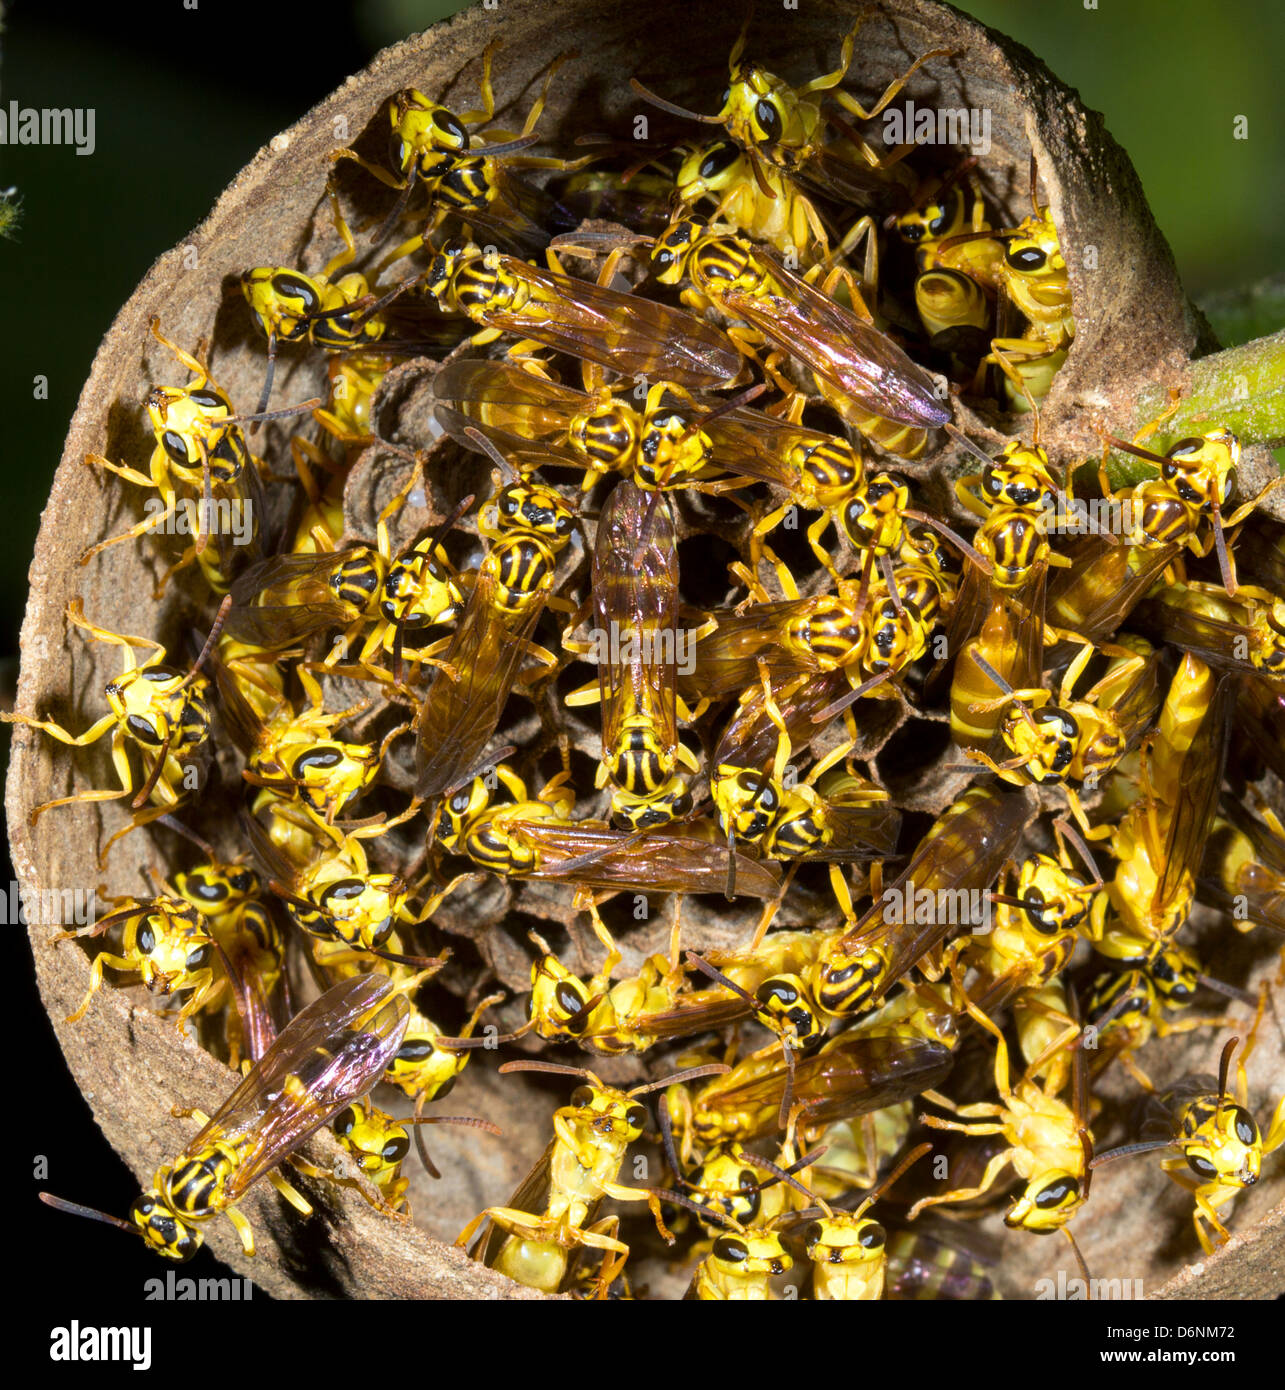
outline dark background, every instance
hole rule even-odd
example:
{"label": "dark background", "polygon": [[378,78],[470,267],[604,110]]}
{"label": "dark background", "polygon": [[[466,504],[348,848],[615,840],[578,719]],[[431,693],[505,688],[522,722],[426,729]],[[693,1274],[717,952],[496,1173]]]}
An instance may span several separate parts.
{"label": "dark background", "polygon": [[[0,242],[0,442],[4,465],[0,475],[0,703],[11,708],[17,645],[35,533],[69,420],[99,341],[151,262],[203,220],[222,190],[260,147],[369,61],[378,49],[462,7],[430,0],[391,0],[328,6],[269,0],[252,7],[207,0],[81,7],[20,2],[6,7],[0,101],[36,106],[95,108],[95,153],[79,158],[71,147],[0,146],[0,188],[16,185],[24,207],[16,239]],[[1022,41],[1107,117],[1108,127],[1132,157],[1191,294],[1198,298],[1248,286],[1285,266],[1285,103],[1278,64],[1285,49],[1285,9],[1246,0],[1100,0],[1100,9],[1086,9],[1084,0],[979,0],[961,7]],[[11,921],[6,998],[17,1002],[4,1031],[6,1062],[25,1122],[6,1137],[8,1211],[21,1216],[35,1278],[52,1291],[103,1267],[113,1275],[97,1292],[133,1301],[164,1266],[132,1242],[108,1228],[81,1226],[36,1206],[33,1191],[41,1185],[123,1215],[137,1187],[100,1136],[68,1074],[38,999],[21,926]],[[42,1153],[51,1161],[47,1182],[33,1182],[33,1161]],[[48,400],[31,398],[35,375],[49,378]],[[1232,140],[1235,116],[1248,117],[1249,140]],[[190,1273],[217,1273],[204,1251]],[[1268,309],[1252,331],[1280,328]]]}

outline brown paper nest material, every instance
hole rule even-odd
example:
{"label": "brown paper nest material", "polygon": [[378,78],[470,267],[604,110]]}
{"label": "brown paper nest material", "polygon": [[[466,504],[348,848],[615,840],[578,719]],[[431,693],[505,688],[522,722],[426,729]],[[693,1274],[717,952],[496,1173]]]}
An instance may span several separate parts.
{"label": "brown paper nest material", "polygon": [[[24,627],[17,709],[82,728],[99,715],[102,685],[119,671],[119,651],[69,636],[63,612],[75,594],[98,624],[179,644],[210,617],[193,606],[199,590],[175,585],[159,608],[150,597],[164,547],[117,546],[82,570],[75,561],[85,543],[132,525],[141,504],[137,492],[83,466],[87,451],[142,464],[151,447],[138,407],[151,382],[178,380],[176,365],[147,333],[152,315],[184,347],[209,337],[213,375],[243,410],[257,397],[265,359],[234,283],[242,268],[271,262],[318,270],[335,248],[323,192],[330,149],[354,136],[378,159],[386,133],[385,98],[410,85],[459,108],[474,103],[482,49],[499,37],[495,79],[500,117],[526,112],[550,59],[575,44],[554,83],[541,130],[566,144],[578,134],[628,130],[639,107],[625,76],[706,112],[722,89],[740,12],[661,0],[641,12],[603,0],[506,0],[497,10],[474,9],[388,50],[254,158],[186,241],[160,258],[117,317],[96,358],[74,417],[37,542]],[[1033,151],[1069,265],[1078,336],[1043,410],[1044,441],[1057,464],[1096,452],[1096,425],[1122,426],[1144,386],[1175,383],[1184,361],[1215,346],[1206,325],[1187,300],[1129,161],[1092,113],[1027,50],[943,5],[891,2],[862,29],[848,85],[868,102],[918,55],[936,46],[954,53],[915,76],[904,94],[922,104],[990,109],[993,147],[981,164],[988,202],[1014,221],[1026,213],[1028,155]],[[445,1244],[481,1206],[503,1201],[543,1148],[564,1089],[498,1075],[479,1058],[453,1093],[451,1111],[486,1114],[506,1130],[503,1142],[440,1127],[431,1134],[442,1182],[411,1172],[418,1226],[387,1221],[350,1190],[303,1181],[318,1215],[302,1222],[262,1183],[242,1204],[259,1237],[259,1256],[247,1261],[226,1222],[209,1223],[213,1252],[277,1297],[533,1297]],[[86,988],[87,954],[36,926],[30,931],[41,990],[68,1062],[108,1139],[144,1183],[192,1134],[168,1113],[173,1103],[209,1107],[233,1085],[229,1069],[155,1013],[143,990],[106,987],[78,1026],[62,1022]],[[1271,1205],[1280,1183],[1267,1180],[1237,1200],[1231,1244],[1207,1259],[1194,1259],[1188,1200],[1159,1173],[1153,1158],[1103,1168],[1076,1230],[1095,1276],[1140,1279],[1156,1297],[1269,1297],[1285,1284],[1285,1208]],[[6,794],[13,859],[24,888],[140,892],[139,867],[167,868],[143,831],[123,841],[104,876],[95,866],[96,849],[123,821],[120,806],[58,810],[28,828],[30,806],[110,776],[105,744],[76,755],[37,733],[16,729]],[[497,976],[520,989],[528,968],[525,926],[575,923],[566,888],[488,881],[445,907],[440,925],[474,939]],[[831,68],[858,6],[819,0],[800,11],[761,7],[748,51],[793,80]],[[392,374],[376,402],[384,436],[424,446],[434,363],[414,362]],[[1074,1268],[1065,1245],[1003,1231],[993,1216],[982,1223],[1005,1238],[1000,1284],[1007,1296],[1033,1297],[1037,1279]],[[404,473],[405,463],[372,450],[352,474],[346,508],[361,535]],[[429,519],[487,478],[476,462],[441,444],[430,462]],[[1207,1033],[1151,1044],[1146,1065],[1161,1080],[1213,1067],[1218,1053]],[[1209,935],[1223,976],[1245,985],[1263,974],[1265,948],[1220,926]],[[1279,1030],[1269,1022],[1251,1067],[1254,1109],[1262,1116],[1285,1076]],[[686,944],[708,947],[739,938],[750,916],[694,906],[685,911]],[[935,813],[963,784],[932,769],[910,780],[887,777],[901,803]],[[274,402],[294,401],[324,389],[324,362],[284,352]],[[929,454],[914,471],[931,506],[945,506],[950,476],[970,466]],[[862,728],[874,763],[904,711],[867,701]],[[626,964],[663,944],[667,912],[626,939]],[[1240,476],[1246,494],[1270,476],[1270,456],[1251,448]],[[366,179],[345,180],[345,197],[370,198],[369,217],[386,207],[386,194]],[[993,422],[960,408],[956,421],[983,443],[1002,439]],[[681,535],[712,526],[698,503],[682,506]],[[575,740],[581,772],[598,750],[589,720]],[[337,1146],[324,1134],[309,1146],[318,1161],[333,1162]],[[268,426],[267,447],[285,459],[286,429]],[[660,1271],[652,1286],[681,1289],[682,1277]],[[428,522],[412,508],[405,525],[416,530]],[[597,959],[575,934],[585,968]]]}

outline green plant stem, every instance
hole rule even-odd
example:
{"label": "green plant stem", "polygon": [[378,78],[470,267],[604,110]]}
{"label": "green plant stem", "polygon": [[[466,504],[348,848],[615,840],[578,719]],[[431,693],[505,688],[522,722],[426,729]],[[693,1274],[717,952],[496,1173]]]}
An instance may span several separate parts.
{"label": "green plant stem", "polygon": [[[1202,433],[1220,423],[1235,431],[1243,444],[1263,444],[1276,449],[1285,443],[1285,329],[1269,336],[1188,363],[1179,409],[1145,445],[1159,454],[1181,438]],[[1108,474],[1114,486],[1133,484],[1156,472],[1144,462],[1115,450],[1108,458]],[[1135,431],[1156,418],[1169,406],[1165,391],[1157,387],[1140,395],[1132,425]]]}

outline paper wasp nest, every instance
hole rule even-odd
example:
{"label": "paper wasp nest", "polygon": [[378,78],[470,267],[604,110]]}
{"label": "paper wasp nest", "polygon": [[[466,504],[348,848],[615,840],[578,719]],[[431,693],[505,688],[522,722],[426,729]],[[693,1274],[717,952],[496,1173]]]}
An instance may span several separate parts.
{"label": "paper wasp nest", "polygon": [[[641,107],[627,76],[703,112],[713,109],[742,16],[736,8],[662,0],[643,9],[595,0],[505,0],[498,10],[475,9],[388,50],[254,158],[184,245],[161,257],[116,319],[96,358],[66,442],[32,565],[17,709],[86,728],[99,714],[102,685],[119,671],[119,650],[69,637],[63,612],[77,593],[94,621],[117,632],[153,635],[180,652],[188,627],[207,628],[214,607],[197,583],[173,585],[158,607],[150,592],[169,558],[157,546],[120,545],[80,569],[81,546],[133,524],[137,499],[83,465],[87,451],[139,463],[152,449],[138,405],[152,382],[171,380],[174,365],[147,331],[152,315],[186,349],[208,337],[213,375],[241,410],[250,410],[262,383],[265,356],[234,283],[244,267],[274,263],[318,270],[335,247],[323,190],[333,147],[350,143],[381,158],[389,94],[411,85],[456,108],[474,103],[482,50],[494,37],[497,119],[526,111],[552,58],[574,45],[552,86],[540,136],[564,150],[581,134],[626,133]],[[1206,324],[1188,302],[1130,163],[1093,114],[1029,52],[943,5],[888,0],[862,30],[846,86],[867,102],[927,49],[952,51],[912,78],[901,101],[989,110],[991,146],[977,170],[989,205],[1010,226],[1025,213],[1031,153],[1068,262],[1077,333],[1043,408],[1044,442],[1056,466],[1097,452],[1096,424],[1124,433],[1140,390],[1175,379],[1181,363],[1213,346]],[[464,1074],[449,1109],[487,1116],[506,1131],[502,1144],[468,1130],[431,1133],[441,1183],[410,1170],[417,1226],[384,1220],[353,1193],[314,1182],[307,1189],[319,1215],[301,1224],[264,1182],[244,1203],[259,1239],[259,1256],[246,1261],[229,1226],[214,1221],[208,1237],[216,1254],[275,1296],[510,1297],[525,1292],[448,1245],[482,1206],[503,1201],[543,1148],[566,1087],[519,1076],[498,1077],[485,1053]],[[37,926],[30,931],[41,989],[70,1066],[110,1141],[143,1182],[192,1132],[168,1113],[173,1103],[209,1107],[233,1085],[228,1068],[175,1031],[139,990],[104,988],[80,1024],[62,1023],[86,989],[87,955]],[[1247,1298],[1279,1288],[1285,1261],[1285,1210],[1270,1211],[1268,1184],[1237,1199],[1231,1244],[1193,1269],[1155,1231],[1188,1231],[1185,1201],[1150,1162],[1104,1170],[1076,1230],[1095,1274],[1128,1265],[1152,1293]],[[109,893],[138,893],[140,863],[168,871],[146,830],[126,837],[100,875],[96,851],[125,822],[121,803],[54,812],[29,829],[27,808],[107,776],[106,744],[78,756],[30,731],[17,731],[6,796],[15,864],[25,887],[105,884]],[[435,921],[460,948],[443,986],[463,994],[486,964],[511,991],[524,988],[531,958],[525,931],[573,929],[568,961],[587,973],[598,957],[571,910],[569,888],[480,877],[451,898]],[[966,782],[945,771],[946,728],[905,730],[905,706],[880,700],[862,706],[862,749],[901,805],[936,814]],[[816,0],[797,10],[760,6],[748,51],[791,79],[832,68],[856,7]],[[392,373],[375,401],[381,434],[408,447],[429,447],[434,362],[418,360]],[[489,490],[489,469],[447,440],[433,446],[427,509],[410,507],[395,543],[441,519],[464,494]],[[346,495],[345,522],[364,540],[408,465],[374,446],[354,469]],[[684,500],[677,509],[683,557],[716,532],[719,575],[747,537],[734,509]],[[1006,1237],[1000,1287],[1019,1298],[1069,1260],[1062,1243],[1033,1241],[1016,1231]],[[758,909],[686,903],[684,945],[725,945],[751,931]],[[324,392],[325,360],[315,354],[282,356],[274,404]],[[1154,1043],[1155,1076],[1213,1067],[1207,1034]],[[924,508],[947,515],[954,506],[946,470],[931,452],[909,468]],[[576,786],[588,792],[599,751],[595,717],[568,719]],[[634,926],[607,914],[631,961],[667,942],[668,916]],[[369,179],[343,185],[353,225],[378,221],[389,194]],[[1250,1067],[1257,1086],[1280,1092],[1285,1061],[1265,1035]],[[1002,441],[997,422],[958,407],[955,422],[985,447]],[[521,743],[539,730],[528,703],[516,700],[500,736]],[[794,923],[834,907],[804,885],[779,920]],[[1270,456],[1249,449],[1239,478],[1245,496],[1269,477]],[[255,450],[288,461],[289,422],[266,426]],[[335,1143],[323,1133],[311,1146],[322,1162],[334,1158]],[[728,595],[699,589],[686,598],[712,606]],[[606,1076],[646,1075],[643,1058]],[[925,765],[907,760],[917,746],[934,750]]]}

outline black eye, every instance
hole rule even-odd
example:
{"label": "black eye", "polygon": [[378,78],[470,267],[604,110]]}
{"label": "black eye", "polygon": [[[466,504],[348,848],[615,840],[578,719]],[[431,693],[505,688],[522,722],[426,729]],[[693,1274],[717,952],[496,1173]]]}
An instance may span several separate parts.
{"label": "black eye", "polygon": [[726,1263],[741,1263],[747,1261],[749,1254],[748,1249],[744,1242],[734,1237],[726,1236],[720,1236],[714,1241],[713,1253],[716,1258]]}
{"label": "black eye", "polygon": [[341,1113],[334,1123],[334,1132],[341,1137],[346,1137],[350,1135],[357,1122],[357,1113],[354,1107],[350,1106]]}
{"label": "black eye", "polygon": [[804,1237],[804,1242],[807,1247],[812,1247],[819,1243],[823,1239],[824,1231],[821,1222],[812,1222],[806,1230]]}
{"label": "black eye", "polygon": [[886,1237],[882,1226],[873,1224],[863,1229],[859,1236],[859,1242],[862,1247],[868,1249],[879,1249],[884,1246]]}
{"label": "black eye", "polygon": [[1188,437],[1178,442],[1167,451],[1167,457],[1171,459],[1180,458],[1190,454],[1199,452],[1203,447],[1206,441],[1195,437]]}
{"label": "black eye", "polygon": [[156,937],[150,925],[144,925],[138,932],[137,941],[138,947],[144,955],[149,955],[154,950],[156,943]]}
{"label": "black eye", "polygon": [[636,1103],[629,1106],[625,1114],[626,1121],[631,1128],[641,1131],[646,1127],[648,1116],[646,1109],[641,1105]]}
{"label": "black eye", "polygon": [[1037,1208],[1044,1209],[1056,1208],[1062,1204],[1065,1199],[1075,1196],[1078,1192],[1078,1186],[1070,1179],[1056,1181],[1044,1188],[1035,1198],[1035,1204]]}
{"label": "black eye", "polygon": [[188,453],[186,444],[182,437],[175,432],[167,430],[162,436],[161,442],[167,454],[173,462],[184,466],[188,461]]}
{"label": "black eye", "polygon": [[366,890],[366,886],[363,880],[354,878],[337,881],[327,887],[321,896],[321,902],[327,906],[333,903],[343,903],[361,897]]}
{"label": "black eye", "polygon": [[227,895],[227,886],[221,882],[198,879],[189,879],[186,885],[187,893],[203,902],[214,903],[223,901]]}
{"label": "black eye", "polygon": [[1237,1106],[1234,1111],[1234,1124],[1237,1137],[1244,1145],[1255,1145],[1258,1141],[1258,1130],[1255,1120],[1242,1108]]}
{"label": "black eye", "polygon": [[1046,254],[1036,246],[1009,251],[1006,257],[1007,262],[1011,268],[1028,273],[1040,270],[1046,263]]}
{"label": "black eye", "polygon": [[775,1001],[787,1006],[795,1003],[798,999],[798,989],[787,981],[769,980],[759,987],[755,994],[756,999],[763,1005]]}
{"label": "black eye", "polygon": [[396,1054],[396,1060],[409,1065],[416,1065],[426,1060],[431,1054],[433,1050],[433,1045],[431,1041],[422,1038],[405,1042]]}
{"label": "black eye", "polygon": [[390,1165],[398,1163],[405,1158],[409,1150],[409,1138],[404,1134],[393,1138],[386,1142],[381,1151],[381,1158]]}
{"label": "black eye", "polygon": [[272,277],[273,288],[280,296],[299,300],[303,312],[311,312],[320,306],[312,286],[297,276],[286,273],[280,273]]}
{"label": "black eye", "polygon": [[707,180],[724,171],[733,164],[739,153],[737,147],[730,143],[719,143],[708,151],[699,168],[699,177]]}
{"label": "black eye", "polygon": [[292,769],[295,779],[301,780],[309,769],[326,769],[335,767],[343,762],[343,753],[336,749],[313,749],[305,752],[296,759]]}
{"label": "black eye", "polygon": [[774,141],[780,138],[782,131],[782,124],[779,112],[774,105],[767,101],[761,100],[756,104],[755,117],[762,132],[762,136],[765,141]]}
{"label": "black eye", "polygon": [[230,415],[232,413],[230,404],[225,397],[214,391],[205,389],[198,389],[188,393],[191,401],[206,410],[226,409]]}
{"label": "black eye", "polygon": [[[555,988],[554,994],[556,1004],[564,1013],[573,1018],[580,1013],[586,1002],[572,984],[566,981],[561,981]],[[581,1020],[579,1025],[582,1029],[588,1020],[586,1018]]]}
{"label": "black eye", "polygon": [[570,1099],[571,1105],[577,1107],[588,1107],[594,1099],[594,1089],[587,1085],[581,1085],[574,1090]]}
{"label": "black eye", "polygon": [[464,127],[450,112],[436,111],[433,115],[433,121],[437,128],[459,143],[460,149],[467,149],[469,145],[469,137]]}
{"label": "black eye", "polygon": [[153,745],[159,745],[162,741],[152,723],[141,716],[135,715],[129,715],[126,722],[128,729],[135,739],[142,743]]}
{"label": "black eye", "polygon": [[185,969],[193,972],[202,969],[208,964],[212,951],[212,943],[208,942],[189,952],[185,960]]}
{"label": "black eye", "polygon": [[1193,1173],[1202,1178],[1211,1178],[1217,1176],[1217,1169],[1213,1163],[1199,1154],[1187,1154],[1187,1163]]}

